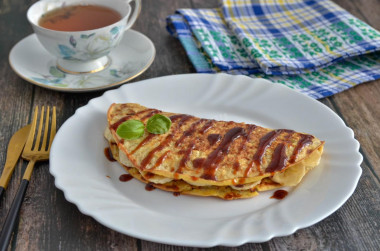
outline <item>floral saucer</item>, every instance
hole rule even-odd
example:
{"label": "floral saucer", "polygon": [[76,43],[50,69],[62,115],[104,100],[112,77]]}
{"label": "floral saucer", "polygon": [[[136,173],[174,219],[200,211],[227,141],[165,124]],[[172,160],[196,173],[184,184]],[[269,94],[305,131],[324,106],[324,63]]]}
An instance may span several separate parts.
{"label": "floral saucer", "polygon": [[95,73],[71,74],[60,70],[57,66],[57,59],[46,51],[39,42],[35,34],[30,35],[19,42],[13,47],[9,55],[9,61],[12,68],[19,76],[27,81],[44,88],[67,92],[85,92],[105,89],[117,86],[138,76],[144,72],[152,64],[155,57],[156,50],[151,40],[144,35],[134,30],[127,30],[123,38],[118,47],[113,50],[108,56],[110,59],[110,64],[103,70]]}

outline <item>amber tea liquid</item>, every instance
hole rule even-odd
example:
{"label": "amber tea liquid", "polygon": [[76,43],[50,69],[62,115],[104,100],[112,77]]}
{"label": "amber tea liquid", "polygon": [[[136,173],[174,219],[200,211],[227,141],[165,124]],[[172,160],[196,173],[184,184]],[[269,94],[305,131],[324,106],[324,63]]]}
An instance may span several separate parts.
{"label": "amber tea liquid", "polygon": [[75,5],[73,6],[67,6],[51,10],[43,15],[42,16],[39,21],[40,26],[48,29],[60,31],[82,31],[95,29],[104,27],[112,24],[118,21],[122,18],[119,12],[110,8],[102,6],[94,5]]}

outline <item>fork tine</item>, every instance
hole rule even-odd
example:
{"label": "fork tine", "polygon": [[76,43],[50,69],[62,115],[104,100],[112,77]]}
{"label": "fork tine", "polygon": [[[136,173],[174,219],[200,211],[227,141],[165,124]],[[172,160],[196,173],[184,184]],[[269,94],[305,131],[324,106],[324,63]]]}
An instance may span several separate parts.
{"label": "fork tine", "polygon": [[31,150],[33,145],[33,141],[35,133],[36,126],[37,122],[38,114],[38,106],[36,106],[34,112],[33,120],[32,121],[30,131],[24,149],[29,149]]}
{"label": "fork tine", "polygon": [[38,131],[35,144],[33,148],[33,150],[39,150],[40,143],[41,139],[42,130],[44,118],[44,108],[46,107],[42,106],[41,110],[39,123],[38,130]]}
{"label": "fork tine", "polygon": [[50,148],[52,144],[53,138],[55,137],[56,131],[56,108],[57,107],[53,106],[53,112],[51,122],[51,124],[50,137],[48,151],[50,151]]}
{"label": "fork tine", "polygon": [[47,106],[45,121],[44,132],[43,140],[41,146],[41,151],[46,151],[48,146],[46,145],[47,141],[48,130],[49,128],[50,111],[50,106]]}

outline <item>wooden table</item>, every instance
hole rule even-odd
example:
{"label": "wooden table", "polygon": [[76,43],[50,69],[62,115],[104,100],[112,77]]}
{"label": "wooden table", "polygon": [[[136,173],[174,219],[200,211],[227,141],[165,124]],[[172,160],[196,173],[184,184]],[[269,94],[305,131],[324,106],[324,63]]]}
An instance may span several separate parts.
{"label": "wooden table", "polygon": [[[233,249],[246,250],[274,250],[281,249],[302,250],[379,250],[380,246],[380,95],[380,80],[363,84],[339,94],[319,101],[334,110],[353,130],[361,145],[360,151],[364,158],[362,165],[363,173],[356,190],[350,199],[338,210],[330,216],[313,226],[299,230],[291,236],[275,238],[265,243],[243,245]],[[48,170],[48,162],[38,164],[33,174],[32,181],[28,189],[14,236],[11,243],[11,250],[179,250],[192,250],[192,248],[170,246],[137,239],[118,233],[103,226],[90,217],[80,213],[76,206],[65,200],[63,193],[54,186],[54,179]],[[31,120],[32,108],[36,105],[56,105],[58,112],[58,126],[73,115],[76,109],[86,104],[90,99],[102,95],[104,91],[78,94],[57,92],[38,87],[23,80],[12,71],[8,62],[9,51],[19,40],[33,32],[25,17],[30,1],[14,0],[2,0],[0,4],[0,137],[0,165],[3,166],[5,162],[7,145],[13,133]],[[147,35],[155,44],[157,51],[156,59],[151,67],[134,81],[172,74],[193,73],[194,70],[179,42],[165,31],[165,17],[179,8],[204,8],[217,6],[217,1],[187,0],[144,0],[141,15],[133,28]],[[380,5],[378,0],[360,0],[354,1],[334,0],[340,5],[354,15],[380,30],[380,16],[378,12]],[[8,189],[0,205],[0,225],[4,222],[5,217],[17,190],[26,163],[20,160]],[[231,248],[215,247],[214,250],[226,250]]]}

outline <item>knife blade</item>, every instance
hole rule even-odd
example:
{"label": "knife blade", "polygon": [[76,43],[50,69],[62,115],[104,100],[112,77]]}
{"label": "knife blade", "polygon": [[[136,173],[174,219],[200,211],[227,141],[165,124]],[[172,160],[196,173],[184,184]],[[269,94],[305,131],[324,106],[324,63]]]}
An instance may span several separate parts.
{"label": "knife blade", "polygon": [[18,160],[19,159],[24,147],[29,134],[30,129],[31,125],[27,125],[20,129],[12,136],[8,145],[6,161],[0,179],[0,200],[3,195],[4,192],[8,185],[10,179]]}

